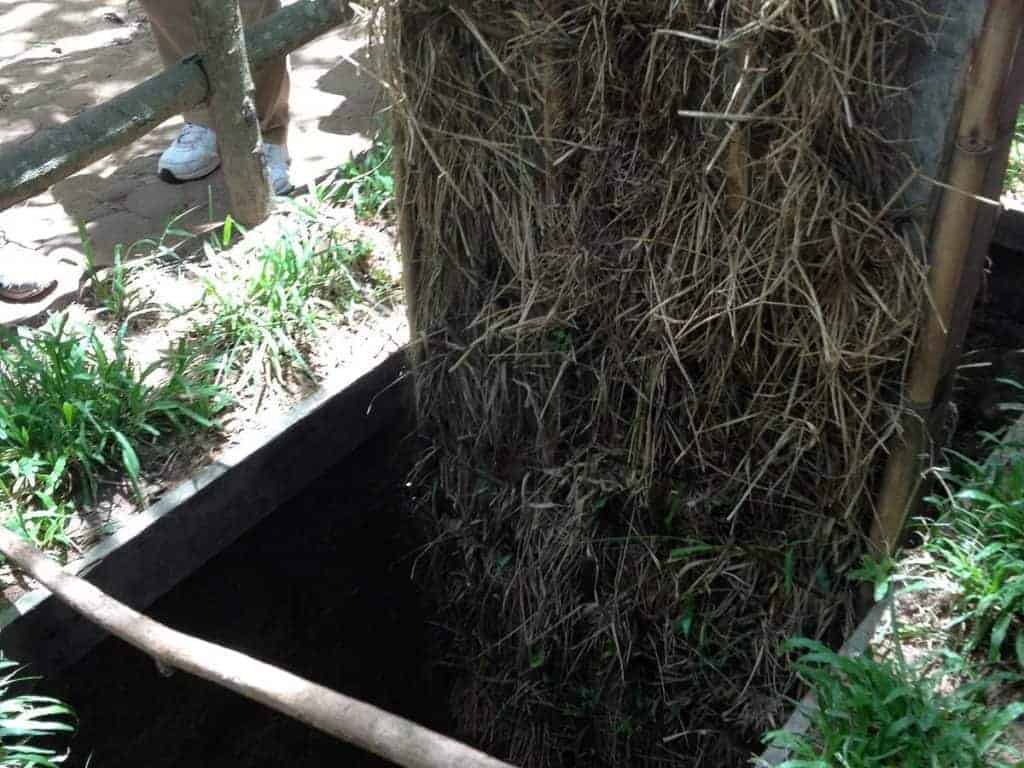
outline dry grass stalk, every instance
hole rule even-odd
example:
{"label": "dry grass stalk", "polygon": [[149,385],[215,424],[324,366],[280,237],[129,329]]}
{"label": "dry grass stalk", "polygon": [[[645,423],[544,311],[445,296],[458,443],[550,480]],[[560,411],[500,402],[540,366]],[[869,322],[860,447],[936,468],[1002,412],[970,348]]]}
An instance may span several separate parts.
{"label": "dry grass stalk", "polygon": [[[387,0],[385,41],[395,106],[401,228],[411,317],[419,341],[418,394],[423,427],[435,447],[422,469],[435,491],[436,571],[449,602],[461,676],[456,711],[467,734],[523,765],[740,765],[755,750],[759,730],[779,724],[792,679],[777,649],[792,634],[835,637],[852,616],[845,574],[861,556],[882,447],[893,427],[924,280],[919,259],[905,240],[893,197],[909,171],[901,152],[878,128],[900,105],[906,30],[920,23],[912,0],[731,2],[626,0]],[[733,118],[737,48],[745,52],[756,82],[742,99],[745,199],[728,187],[731,153],[720,151]]]}

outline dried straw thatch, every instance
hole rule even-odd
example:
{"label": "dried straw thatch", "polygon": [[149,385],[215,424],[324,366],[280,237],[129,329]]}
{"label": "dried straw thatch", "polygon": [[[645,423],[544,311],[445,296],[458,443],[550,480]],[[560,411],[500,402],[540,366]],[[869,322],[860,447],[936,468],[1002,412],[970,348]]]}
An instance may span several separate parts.
{"label": "dried straw thatch", "polygon": [[448,602],[461,675],[454,706],[467,735],[525,765],[740,765],[756,748],[757,733],[778,723],[792,682],[779,643],[793,634],[835,638],[851,617],[847,571],[860,561],[883,444],[892,428],[923,284],[920,260],[906,242],[896,201],[909,169],[899,145],[883,138],[881,126],[899,123],[905,31],[918,19],[913,0],[389,0],[386,4],[386,55],[394,95],[401,234],[418,355],[418,400],[423,429],[434,445],[422,477],[436,489],[434,568]]}

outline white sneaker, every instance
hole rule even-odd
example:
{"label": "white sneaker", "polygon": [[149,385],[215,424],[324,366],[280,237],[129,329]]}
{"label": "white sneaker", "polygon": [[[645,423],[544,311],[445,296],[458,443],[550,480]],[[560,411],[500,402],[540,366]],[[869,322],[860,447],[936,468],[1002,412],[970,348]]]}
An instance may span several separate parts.
{"label": "white sneaker", "polygon": [[[187,122],[179,135],[160,157],[158,168],[159,176],[170,183],[177,183],[203,178],[216,170],[222,164],[218,153],[216,132],[206,127]],[[287,149],[280,145],[264,142],[264,158],[273,191],[279,195],[286,194],[292,187],[289,173],[290,159]]]}
{"label": "white sneaker", "polygon": [[264,159],[273,192],[277,195],[283,195],[289,192],[292,188],[289,172],[291,160],[288,152],[285,146],[264,142]]}
{"label": "white sneaker", "polygon": [[186,122],[183,129],[171,145],[164,151],[159,160],[158,171],[160,178],[171,183],[178,183],[203,178],[217,169],[221,161],[218,153],[216,133],[212,129]]}

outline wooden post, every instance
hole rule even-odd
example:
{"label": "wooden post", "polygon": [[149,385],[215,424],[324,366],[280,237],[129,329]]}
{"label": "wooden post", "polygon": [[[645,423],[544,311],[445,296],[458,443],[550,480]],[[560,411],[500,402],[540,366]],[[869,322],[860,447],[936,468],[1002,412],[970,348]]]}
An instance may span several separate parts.
{"label": "wooden post", "polygon": [[931,270],[925,322],[912,359],[907,387],[907,410],[886,467],[870,541],[877,554],[891,553],[896,547],[921,478],[921,458],[927,443],[926,419],[931,413],[950,344],[950,333],[969,256],[979,214],[977,197],[986,193],[985,185],[996,147],[1000,146],[999,128],[1002,102],[1011,88],[1010,79],[1024,27],[1024,7],[1019,0],[992,0],[972,57],[971,68],[964,84],[963,105],[952,157],[930,241],[929,253]]}
{"label": "wooden post", "polygon": [[[65,123],[41,130],[24,140],[0,146],[0,211],[44,191],[52,185],[141,137],[171,117],[201,104],[207,98],[207,84],[200,58],[193,56],[102,104],[87,110]],[[251,64],[257,71],[265,63],[298,48],[352,18],[353,13],[346,0],[299,0],[261,21],[245,32]]]}
{"label": "wooden post", "polygon": [[255,88],[247,56],[242,18],[238,0],[192,0],[192,14],[204,68],[208,81],[208,110],[215,130],[233,217],[246,226],[254,226],[266,220],[270,213],[272,192],[264,157],[264,150],[255,102]]}

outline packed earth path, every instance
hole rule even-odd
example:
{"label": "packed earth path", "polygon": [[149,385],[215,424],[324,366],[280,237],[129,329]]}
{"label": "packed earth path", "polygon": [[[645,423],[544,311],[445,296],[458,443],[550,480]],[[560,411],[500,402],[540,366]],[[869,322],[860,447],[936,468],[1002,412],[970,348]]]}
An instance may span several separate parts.
{"label": "packed earth path", "polygon": [[[137,0],[115,0],[106,4],[88,0],[0,0],[0,144],[15,142],[49,126],[59,124],[157,74],[162,68],[146,17]],[[59,293],[69,297],[77,291],[83,251],[78,222],[85,223],[98,266],[109,265],[116,247],[163,234],[169,222],[198,233],[220,222],[229,211],[221,171],[194,183],[167,185],[156,176],[157,158],[181,128],[178,116],[126,148],[120,149],[36,197],[0,213],[0,257],[55,259],[61,264],[63,277]],[[289,148],[292,159],[292,181],[299,186],[323,175],[370,145],[380,90],[368,66],[368,39],[365,25],[357,23],[325,35],[292,55],[291,123]],[[31,321],[54,304],[53,295],[38,305],[0,304],[0,325]]]}

